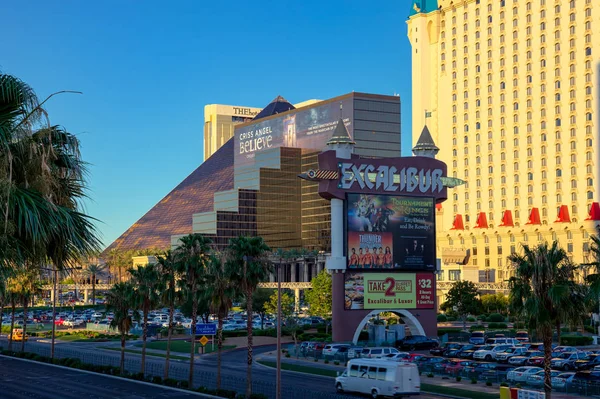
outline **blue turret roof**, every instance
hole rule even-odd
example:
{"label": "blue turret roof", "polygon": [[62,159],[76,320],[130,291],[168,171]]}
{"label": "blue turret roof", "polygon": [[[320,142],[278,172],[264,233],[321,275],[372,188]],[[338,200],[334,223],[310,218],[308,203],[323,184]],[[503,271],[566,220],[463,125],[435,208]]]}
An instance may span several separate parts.
{"label": "blue turret roof", "polygon": [[413,0],[410,12],[408,17],[421,13],[428,13],[434,11],[438,9],[438,4],[437,0]]}

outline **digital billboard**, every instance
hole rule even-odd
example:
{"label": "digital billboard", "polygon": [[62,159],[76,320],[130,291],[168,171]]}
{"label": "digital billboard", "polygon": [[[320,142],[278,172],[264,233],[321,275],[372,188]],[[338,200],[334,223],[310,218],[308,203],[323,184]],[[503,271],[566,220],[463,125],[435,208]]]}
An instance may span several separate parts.
{"label": "digital billboard", "polygon": [[[288,147],[319,150],[324,150],[327,142],[331,136],[342,114],[347,129],[351,137],[353,137],[353,125],[352,121],[353,109],[353,98],[349,97],[340,101],[335,101],[306,108],[302,108],[288,112],[279,117],[258,120],[254,123],[235,127],[235,146],[234,159],[235,167],[253,164],[257,154],[268,149],[280,147]],[[340,113],[340,104],[343,108]]]}
{"label": "digital billboard", "polygon": [[434,281],[433,273],[408,273],[378,272],[374,273],[348,272],[345,276],[345,310],[400,309],[434,309],[434,299],[435,295],[433,287]]}
{"label": "digital billboard", "polygon": [[349,269],[379,269],[424,270],[431,271],[435,270],[436,260],[435,233],[435,207],[433,198],[426,198],[380,195],[348,194],[347,223],[347,257]]}

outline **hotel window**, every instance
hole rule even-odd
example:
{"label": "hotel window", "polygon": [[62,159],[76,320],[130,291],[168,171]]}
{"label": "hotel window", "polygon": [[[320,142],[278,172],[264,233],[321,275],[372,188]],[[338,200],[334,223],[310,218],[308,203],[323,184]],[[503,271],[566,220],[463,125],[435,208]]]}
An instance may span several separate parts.
{"label": "hotel window", "polygon": [[460,270],[449,270],[449,281],[459,281],[460,279]]}
{"label": "hotel window", "polygon": [[593,180],[592,178],[588,178],[587,181],[587,186],[593,186]]}
{"label": "hotel window", "polygon": [[547,202],[547,196],[543,195],[542,198],[542,204],[546,204]]}
{"label": "hotel window", "polygon": [[592,200],[593,198],[593,193],[594,195],[593,191],[588,191],[587,194],[587,198],[588,200]]}
{"label": "hotel window", "polygon": [[[573,192],[571,195],[572,201],[576,201],[577,199],[577,193]],[[573,208],[573,213],[576,213],[575,208]]]}

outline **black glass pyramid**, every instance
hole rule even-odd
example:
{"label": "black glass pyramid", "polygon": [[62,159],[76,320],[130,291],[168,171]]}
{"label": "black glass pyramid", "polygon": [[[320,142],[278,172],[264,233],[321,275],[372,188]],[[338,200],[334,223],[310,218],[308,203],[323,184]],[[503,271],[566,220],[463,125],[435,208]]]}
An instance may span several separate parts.
{"label": "black glass pyramid", "polygon": [[261,111],[253,118],[254,120],[259,119],[291,110],[296,108],[284,98],[282,96],[278,96],[273,100]]}

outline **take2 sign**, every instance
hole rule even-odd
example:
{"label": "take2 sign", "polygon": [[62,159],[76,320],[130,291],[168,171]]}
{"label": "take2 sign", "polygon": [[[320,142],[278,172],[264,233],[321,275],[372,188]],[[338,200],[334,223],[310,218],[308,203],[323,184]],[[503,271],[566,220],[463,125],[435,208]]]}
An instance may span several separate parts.
{"label": "take2 sign", "polygon": [[196,335],[216,335],[217,331],[217,325],[212,323],[207,323],[209,324],[197,324],[196,327]]}

